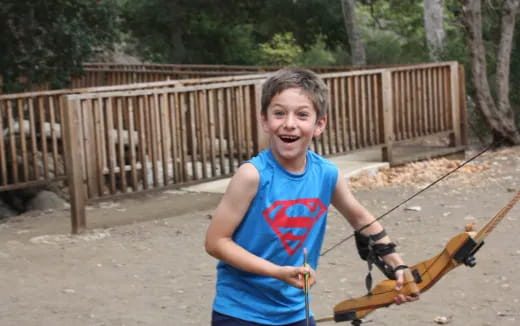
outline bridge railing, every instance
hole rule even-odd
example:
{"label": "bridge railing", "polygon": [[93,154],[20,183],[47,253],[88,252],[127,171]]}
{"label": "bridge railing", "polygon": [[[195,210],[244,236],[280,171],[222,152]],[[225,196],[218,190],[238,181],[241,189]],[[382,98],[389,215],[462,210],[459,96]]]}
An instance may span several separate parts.
{"label": "bridge railing", "polygon": [[[69,181],[76,186],[70,188],[72,197],[80,200],[73,207],[79,207],[74,225],[80,228],[85,225],[83,205],[85,201],[117,195],[196,183],[231,176],[240,163],[267,146],[258,118],[260,110],[260,91],[264,78],[168,88],[78,94],[66,96],[67,108],[64,120],[68,143],[66,149]],[[459,64],[452,62],[394,68],[321,74],[329,87],[330,105],[328,125],[324,133],[313,141],[312,148],[321,155],[329,156],[372,147],[381,147],[385,160],[392,161],[392,147],[404,141],[437,135],[450,135],[454,148],[463,144],[464,109],[461,105],[464,92],[461,88]]]}

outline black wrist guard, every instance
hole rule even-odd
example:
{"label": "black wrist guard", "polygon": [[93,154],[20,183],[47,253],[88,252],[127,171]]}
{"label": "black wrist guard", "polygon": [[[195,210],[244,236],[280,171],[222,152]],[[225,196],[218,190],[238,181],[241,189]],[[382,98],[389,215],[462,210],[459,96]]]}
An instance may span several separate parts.
{"label": "black wrist guard", "polygon": [[[395,270],[390,265],[386,264],[382,258],[387,255],[396,252],[395,247],[397,246],[392,242],[380,244],[374,243],[387,235],[384,229],[380,232],[373,235],[366,236],[357,231],[355,233],[356,246],[360,257],[367,262],[369,271],[365,279],[365,284],[369,294],[371,293],[372,281],[371,272],[373,263],[379,268],[384,275],[390,279],[395,279]],[[403,267],[397,266],[401,268]]]}
{"label": "black wrist guard", "polygon": [[366,236],[357,231],[355,233],[355,237],[356,245],[359,255],[361,259],[366,260],[372,254],[378,257],[382,257],[395,252],[396,245],[392,242],[384,244],[376,244],[375,242],[381,239],[387,235],[385,230],[383,230],[377,234]]}

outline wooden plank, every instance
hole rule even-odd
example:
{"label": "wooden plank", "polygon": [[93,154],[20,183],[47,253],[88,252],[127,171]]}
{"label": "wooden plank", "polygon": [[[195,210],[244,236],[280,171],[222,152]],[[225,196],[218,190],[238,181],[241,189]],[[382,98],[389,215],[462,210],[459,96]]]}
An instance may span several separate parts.
{"label": "wooden plank", "polygon": [[374,113],[373,90],[373,75],[367,75],[366,78],[366,87],[367,121],[367,146],[371,146],[376,143],[375,138],[375,129],[374,125],[375,125]]}
{"label": "wooden plank", "polygon": [[23,110],[24,104],[22,99],[18,99],[17,104],[18,113],[19,129],[19,135],[21,151],[22,159],[22,163],[23,181],[29,181],[29,168],[27,148],[26,135],[25,125],[24,108]]}
{"label": "wooden plank", "polygon": [[114,123],[114,119],[113,105],[112,105],[114,98],[107,98],[105,113],[106,113],[106,136],[107,140],[108,162],[109,186],[109,190],[111,194],[115,194],[117,192],[116,177],[115,173],[116,165],[117,158],[116,157],[115,139],[114,138],[115,134]]}
{"label": "wooden plank", "polygon": [[161,141],[162,146],[161,155],[163,175],[163,185],[168,185],[170,177],[169,175],[169,171],[170,157],[169,153],[170,141],[168,130],[169,121],[168,108],[168,94],[163,94],[159,102],[160,103],[159,112],[159,118]]}
{"label": "wooden plank", "polygon": [[[0,156],[0,161],[1,179],[2,177],[0,184],[3,185],[7,184],[8,182],[7,170],[6,151],[4,140],[3,129],[4,131],[4,118],[7,114],[6,101],[4,100],[0,100]],[[9,101],[8,99],[7,102]]]}
{"label": "wooden plank", "polygon": [[[40,160],[38,155],[37,140],[37,134],[35,117],[34,106],[34,98],[28,98],[28,107],[29,119],[30,131],[31,153],[31,158],[33,169],[32,180],[38,180],[40,176],[40,168],[38,164]],[[63,124],[60,124],[62,131],[62,138],[63,136]],[[0,124],[0,130],[3,130],[2,126]],[[0,142],[3,143],[3,139],[0,138]],[[0,166],[4,166],[1,163]],[[61,123],[63,120],[61,118]],[[2,151],[1,147],[0,151]]]}
{"label": "wooden plank", "polygon": [[432,106],[433,120],[433,128],[434,132],[439,132],[440,130],[440,121],[441,117],[440,114],[439,101],[440,95],[438,85],[438,70],[434,68],[431,69],[432,85],[432,102],[433,108]]}
{"label": "wooden plank", "polygon": [[83,140],[85,148],[85,169],[87,173],[87,194],[89,199],[97,197],[101,194],[96,191],[98,188],[97,180],[96,155],[96,150],[93,111],[92,99],[81,102],[82,106],[83,120]]}
{"label": "wooden plank", "polygon": [[215,100],[216,92],[213,90],[208,90],[208,103],[209,125],[209,131],[210,145],[209,152],[211,163],[211,176],[216,178],[217,174],[216,153],[215,146],[216,148],[216,134],[215,113],[216,115],[215,108]]}
{"label": "wooden plank", "polygon": [[413,126],[412,115],[411,110],[412,112],[411,97],[411,80],[410,71],[405,71],[403,74],[405,81],[405,116],[406,121],[405,125],[406,135],[408,139],[412,138],[412,132]]}
{"label": "wooden plank", "polygon": [[60,176],[50,180],[34,180],[26,182],[20,182],[16,184],[14,184],[0,185],[0,192],[7,191],[30,188],[32,187],[45,186],[49,185],[52,182],[66,181],[68,177],[64,176]]}
{"label": "wooden plank", "polygon": [[427,97],[426,93],[427,91],[427,87],[426,72],[423,70],[419,70],[421,81],[421,91],[420,95],[421,101],[421,136],[424,136],[428,134],[427,129]]}
{"label": "wooden plank", "polygon": [[[447,130],[453,128],[452,125],[450,107],[450,95],[449,97],[450,91],[449,83],[450,75],[450,69],[443,69],[442,72],[442,97],[443,101],[442,102],[442,106],[443,118],[441,126],[442,130]],[[460,98],[459,94],[456,95]],[[459,89],[460,92],[460,86]]]}
{"label": "wooden plank", "polygon": [[427,134],[430,134],[434,132],[434,125],[433,108],[432,91],[433,87],[432,82],[431,70],[427,68],[426,73],[427,86],[425,92],[426,96],[427,120],[426,118],[427,124]]}
{"label": "wooden plank", "polygon": [[334,135],[335,144],[334,153],[338,153],[343,151],[343,147],[341,133],[341,128],[340,113],[341,109],[339,97],[339,78],[334,78],[332,83],[333,89],[332,98],[334,102],[334,126],[335,130]]}
{"label": "wooden plank", "polygon": [[246,159],[251,158],[254,154],[253,137],[253,133],[254,119],[256,119],[256,116],[254,108],[254,103],[252,99],[255,97],[250,95],[254,93],[254,86],[244,86],[244,93],[245,99],[244,97],[245,119],[246,141],[247,146],[246,153]]}
{"label": "wooden plank", "polygon": [[181,109],[179,113],[180,114],[181,136],[181,141],[182,151],[181,149],[182,161],[183,181],[185,182],[189,180],[188,169],[187,171],[188,155],[188,150],[187,137],[188,133],[187,124],[187,120],[186,116],[188,113],[188,107],[186,101],[187,100],[186,93],[179,93],[179,98],[181,106],[180,107]]}
{"label": "wooden plank", "polygon": [[66,109],[64,112],[63,134],[65,159],[67,167],[67,181],[70,196],[71,214],[71,233],[76,234],[86,229],[86,222],[85,201],[86,197],[84,187],[83,172],[83,168],[81,156],[77,155],[77,150],[82,147],[79,139],[81,136],[79,132],[81,123],[80,112],[81,108],[79,100],[64,102]]}
{"label": "wooden plank", "polygon": [[393,97],[393,89],[395,89],[392,84],[393,80],[392,76],[392,72],[388,70],[382,73],[382,102],[383,110],[384,132],[384,144],[382,156],[384,161],[393,162],[393,143],[395,139],[393,125],[394,127],[393,118],[393,113],[394,111],[393,106],[394,102]]}
{"label": "wooden plank", "polygon": [[233,118],[232,113],[234,109],[233,105],[234,101],[232,99],[231,93],[232,93],[230,88],[226,88],[225,91],[226,124],[227,138],[227,147],[228,159],[229,173],[233,173],[235,169],[234,168],[234,163],[233,161],[235,157],[234,152],[234,142],[232,129],[233,123]]}
{"label": "wooden plank", "polygon": [[12,102],[8,100],[7,105],[7,122],[9,130],[8,134],[11,163],[11,169],[12,171],[11,175],[12,179],[12,183],[19,183],[18,167],[17,158],[17,154],[16,137],[14,129],[14,122]]}
{"label": "wooden plank", "polygon": [[348,143],[349,139],[347,131],[348,116],[347,113],[347,94],[346,87],[347,87],[345,78],[340,78],[339,93],[340,121],[341,119],[341,142],[342,146],[341,151],[346,152],[350,150],[349,144]]}
{"label": "wooden plank", "polygon": [[158,128],[158,117],[157,113],[158,103],[158,94],[154,92],[152,96],[152,100],[149,110],[149,119],[150,123],[149,125],[150,131],[150,135],[151,159],[153,175],[153,184],[156,189],[159,185],[158,179],[159,177],[159,167],[158,163],[159,157],[158,134],[157,136]]}
{"label": "wooden plank", "polygon": [[51,149],[55,177],[58,173],[59,167],[58,148],[58,144],[56,128],[56,110],[54,101],[54,97],[48,97],[49,108],[50,118],[51,143],[52,144]]}
{"label": "wooden plank", "polygon": [[224,105],[225,107],[224,98],[224,90],[218,88],[217,93],[217,106],[218,138],[218,142],[219,162],[220,170],[222,175],[226,174],[226,164],[224,155],[226,151],[225,138],[224,132],[225,128],[225,116],[224,111],[225,113]]}
{"label": "wooden plank", "polygon": [[96,169],[95,172],[97,180],[96,184],[98,193],[99,196],[103,196],[105,192],[104,189],[104,176],[102,172],[106,166],[104,160],[103,160],[105,148],[103,145],[103,135],[102,110],[102,98],[98,98],[98,99],[92,102],[93,108],[94,135],[93,133],[94,139]]}
{"label": "wooden plank", "polygon": [[199,129],[198,138],[200,141],[200,154],[202,169],[202,179],[208,179],[207,166],[207,153],[209,145],[213,140],[209,138],[209,135],[207,131],[208,124],[207,120],[207,97],[205,91],[200,91],[195,94],[198,99],[197,103],[198,119],[198,131]]}
{"label": "wooden plank", "polygon": [[116,100],[117,127],[117,132],[118,146],[116,147],[118,162],[120,180],[119,178],[120,190],[122,193],[126,193],[128,191],[127,188],[126,163],[125,158],[124,130],[124,122],[123,117],[125,108],[123,104],[123,100],[121,97],[117,97]]}
{"label": "wooden plank", "polygon": [[139,144],[138,148],[139,158],[142,167],[141,170],[141,174],[143,189],[146,190],[148,189],[147,171],[148,167],[147,149],[146,128],[145,110],[147,107],[147,99],[143,96],[137,96],[138,110],[139,117],[138,122],[138,134]]}
{"label": "wooden plank", "polygon": [[235,92],[236,108],[237,116],[236,123],[238,128],[237,129],[238,133],[237,134],[238,138],[237,139],[238,147],[237,145],[238,154],[238,158],[239,164],[244,160],[248,160],[246,148],[247,144],[245,134],[246,133],[245,128],[245,117],[246,115],[244,111],[245,109],[244,100],[244,96],[242,86],[235,88]]}
{"label": "wooden plank", "polygon": [[[331,154],[331,146],[332,132],[332,128],[329,124],[324,130],[321,135],[322,145],[320,154],[323,155],[327,155]],[[330,102],[331,104],[330,87],[330,79],[326,79],[324,80],[329,90],[327,94],[329,104]]]}
{"label": "wooden plank", "polygon": [[374,112],[375,134],[375,140],[376,140],[374,144],[378,145],[384,142],[384,139],[382,139],[382,135],[384,135],[384,125],[382,122],[382,103],[381,97],[382,99],[381,88],[381,82],[380,75],[373,75],[373,92],[374,100],[373,98],[374,106]]}
{"label": "wooden plank", "polygon": [[197,129],[196,116],[196,109],[195,96],[194,92],[189,92],[188,97],[189,101],[188,105],[189,111],[190,138],[191,161],[192,165],[192,180],[199,180],[199,176],[197,167],[198,155]]}
{"label": "wooden plank", "polygon": [[354,132],[356,123],[355,120],[355,116],[354,97],[355,87],[354,78],[348,78],[347,92],[348,106],[348,123],[349,145],[349,150],[354,150],[357,146],[356,140]]}
{"label": "wooden plank", "polygon": [[411,118],[413,127],[412,130],[412,137],[417,137],[418,135],[418,124],[419,118],[418,120],[417,99],[417,78],[416,71],[411,70],[410,74],[410,78],[411,90],[410,94],[411,98]]}
{"label": "wooden plank", "polygon": [[365,76],[361,76],[361,93],[359,94],[361,102],[361,119],[362,125],[361,129],[362,135],[362,142],[364,148],[369,146],[369,144],[370,122],[369,110],[370,110],[368,103],[368,84],[367,75],[363,75]]}
{"label": "wooden plank", "polygon": [[169,106],[168,110],[170,126],[169,127],[171,143],[171,153],[173,168],[173,183],[179,183],[182,179],[181,173],[180,154],[179,144],[181,139],[179,135],[178,135],[180,128],[178,125],[178,102],[176,99],[176,94],[172,93],[168,95]]}
{"label": "wooden plank", "polygon": [[408,132],[407,108],[407,86],[406,71],[400,71],[399,74],[400,91],[399,114],[399,118],[400,124],[399,124],[401,136],[401,140],[405,140],[409,139]]}

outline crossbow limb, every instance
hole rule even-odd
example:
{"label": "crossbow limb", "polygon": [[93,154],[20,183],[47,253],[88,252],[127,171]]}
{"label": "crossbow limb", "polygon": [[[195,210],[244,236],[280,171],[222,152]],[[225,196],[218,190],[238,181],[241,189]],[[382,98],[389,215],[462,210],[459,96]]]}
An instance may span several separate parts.
{"label": "crossbow limb", "polygon": [[493,217],[487,223],[478,233],[472,232],[463,232],[453,237],[446,245],[441,253],[427,260],[412,266],[405,273],[404,285],[402,289],[398,291],[395,290],[396,281],[387,279],[380,282],[372,289],[371,294],[364,296],[343,301],[336,305],[334,309],[334,319],[336,322],[345,321],[352,321],[352,325],[361,325],[361,319],[378,308],[389,306],[394,303],[394,299],[397,294],[413,295],[417,295],[426,291],[442,278],[446,273],[462,264],[472,267],[476,265],[474,255],[480,247],[484,244],[484,240],[520,199],[520,191],[518,191],[512,200]]}

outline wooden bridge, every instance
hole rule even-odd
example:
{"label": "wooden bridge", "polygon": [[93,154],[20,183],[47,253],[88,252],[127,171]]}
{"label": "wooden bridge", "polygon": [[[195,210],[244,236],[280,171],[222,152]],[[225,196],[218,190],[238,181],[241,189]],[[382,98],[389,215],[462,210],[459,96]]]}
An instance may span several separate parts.
{"label": "wooden bridge", "polygon": [[[231,176],[240,163],[267,146],[259,121],[261,86],[267,75],[256,72],[233,76],[156,82],[129,85],[14,94],[0,96],[0,191],[17,189],[62,181],[68,186],[71,201],[72,233],[78,232],[86,227],[85,204],[90,201],[169,187],[178,187]],[[384,159],[391,163],[402,162],[406,143],[432,137],[448,137],[449,143],[433,154],[439,155],[462,151],[466,143],[465,89],[463,68],[457,62],[448,62],[350,71],[329,72],[321,74],[329,88],[330,103],[329,120],[325,133],[313,142],[312,149],[326,157],[369,148],[380,148]]]}

